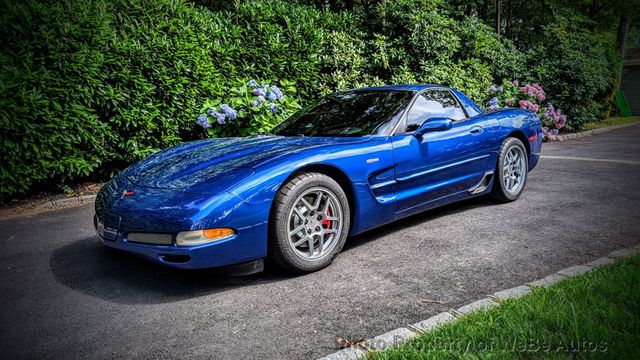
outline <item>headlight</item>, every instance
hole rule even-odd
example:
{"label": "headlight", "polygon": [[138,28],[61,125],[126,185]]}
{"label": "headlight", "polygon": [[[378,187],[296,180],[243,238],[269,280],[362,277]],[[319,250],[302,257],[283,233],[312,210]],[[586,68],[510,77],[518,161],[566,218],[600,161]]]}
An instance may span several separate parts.
{"label": "headlight", "polygon": [[212,229],[189,231],[179,232],[176,237],[176,242],[178,246],[194,246],[204,244],[221,240],[231,237],[235,234],[234,230],[229,228],[215,228],[217,229]]}

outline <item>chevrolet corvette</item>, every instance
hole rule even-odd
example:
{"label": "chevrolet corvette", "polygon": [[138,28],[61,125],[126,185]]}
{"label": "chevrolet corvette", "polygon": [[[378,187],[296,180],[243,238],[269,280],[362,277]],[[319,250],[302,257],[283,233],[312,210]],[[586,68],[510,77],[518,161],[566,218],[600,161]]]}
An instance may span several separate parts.
{"label": "chevrolet corvette", "polygon": [[97,195],[94,224],[102,244],[169,266],[188,269],[233,266],[247,267],[248,272],[262,271],[264,258],[293,272],[312,272],[329,265],[342,249],[348,237],[445,204],[487,194],[500,202],[514,201],[522,194],[529,173],[538,163],[542,140],[542,127],[535,113],[521,109],[501,109],[485,111],[456,89],[436,85],[397,85],[350,90],[331,94],[292,115],[267,134],[238,138],[217,138],[184,143],[156,153],[132,165],[106,183]]}

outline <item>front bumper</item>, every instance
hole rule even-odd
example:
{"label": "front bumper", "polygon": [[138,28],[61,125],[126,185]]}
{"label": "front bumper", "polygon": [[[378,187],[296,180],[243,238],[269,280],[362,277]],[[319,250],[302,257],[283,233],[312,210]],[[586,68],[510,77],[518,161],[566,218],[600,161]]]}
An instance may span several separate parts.
{"label": "front bumper", "polygon": [[[150,261],[175,268],[194,269],[218,267],[248,262],[266,257],[268,206],[263,205],[252,205],[229,193],[213,195],[195,194],[172,190],[147,188],[136,186],[121,177],[116,177],[102,188],[96,199],[94,225],[101,241],[105,246],[132,254]],[[236,230],[236,235],[207,244],[186,247],[176,245],[175,236],[180,231],[227,227]],[[133,232],[171,234],[171,245],[160,245],[128,241],[128,234]],[[123,196],[123,190],[131,191],[131,195]]]}
{"label": "front bumper", "polygon": [[[259,238],[259,232],[267,233],[265,227],[262,231],[259,226],[252,229],[246,229],[242,232],[222,240],[202,245],[187,247],[180,247],[175,244],[175,235],[173,235],[173,245],[158,245],[138,243],[128,241],[127,234],[108,228],[102,232],[99,224],[103,223],[96,214],[94,221],[99,238],[103,245],[134,255],[147,260],[174,268],[195,269],[219,267],[248,262],[263,258],[255,255],[245,247],[247,240],[254,238]],[[115,233],[115,237],[110,235]]]}

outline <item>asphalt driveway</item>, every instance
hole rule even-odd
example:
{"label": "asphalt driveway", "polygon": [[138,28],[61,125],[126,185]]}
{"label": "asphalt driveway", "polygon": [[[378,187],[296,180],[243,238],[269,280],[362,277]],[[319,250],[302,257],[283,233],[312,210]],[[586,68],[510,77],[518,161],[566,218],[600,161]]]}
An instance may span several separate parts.
{"label": "asphalt driveway", "polygon": [[336,351],[335,336],[368,338],[464,304],[494,292],[545,276],[565,267],[593,260],[625,245],[636,244],[640,239],[640,125],[592,137],[560,143],[545,144],[541,164],[530,175],[526,190],[518,202],[497,205],[485,199],[476,199],[421,214],[349,240],[345,249],[332,266],[313,274],[297,277],[274,271],[238,279],[209,272],[184,272],[168,270],[102,248],[96,240],[92,225],[93,207],[83,206],[0,221],[0,346],[2,358],[270,358],[314,358]]}

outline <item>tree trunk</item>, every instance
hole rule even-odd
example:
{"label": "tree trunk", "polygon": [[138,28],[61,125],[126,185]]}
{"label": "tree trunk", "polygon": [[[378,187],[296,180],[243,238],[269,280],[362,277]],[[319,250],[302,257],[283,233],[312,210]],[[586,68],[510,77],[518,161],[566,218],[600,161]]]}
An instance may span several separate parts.
{"label": "tree trunk", "polygon": [[352,11],[354,7],[354,1],[352,0],[346,0],[345,2],[345,6],[346,10]]}
{"label": "tree trunk", "polygon": [[489,22],[486,16],[488,11],[487,11],[488,6],[487,5],[489,0],[484,0],[478,8],[478,18],[484,22],[487,23]]}
{"label": "tree trunk", "polygon": [[626,45],[627,35],[629,30],[630,22],[630,16],[626,14],[621,15],[617,34],[617,39],[618,51],[624,56]]}
{"label": "tree trunk", "polygon": [[500,17],[501,13],[501,0],[495,0],[495,30],[498,35],[501,33],[501,21]]}
{"label": "tree trunk", "polygon": [[512,32],[512,25],[513,5],[513,0],[508,2],[508,7],[507,18],[506,22],[505,31],[505,36],[509,38],[511,36]]}

